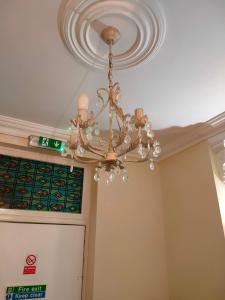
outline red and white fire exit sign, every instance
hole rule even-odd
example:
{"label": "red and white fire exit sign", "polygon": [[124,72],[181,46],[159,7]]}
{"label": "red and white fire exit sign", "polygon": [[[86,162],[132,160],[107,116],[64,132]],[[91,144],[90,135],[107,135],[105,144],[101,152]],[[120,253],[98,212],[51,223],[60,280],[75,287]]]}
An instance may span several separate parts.
{"label": "red and white fire exit sign", "polygon": [[31,254],[27,256],[25,260],[26,264],[24,267],[23,272],[24,275],[29,275],[36,274],[36,267],[37,259],[36,255]]}

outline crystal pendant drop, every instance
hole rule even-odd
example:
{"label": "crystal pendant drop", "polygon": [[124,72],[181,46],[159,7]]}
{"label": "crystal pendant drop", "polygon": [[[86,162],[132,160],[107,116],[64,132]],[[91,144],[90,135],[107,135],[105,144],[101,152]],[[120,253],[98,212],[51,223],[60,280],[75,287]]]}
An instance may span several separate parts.
{"label": "crystal pendant drop", "polygon": [[100,130],[99,127],[96,127],[94,130],[94,134],[97,136],[101,135],[100,134]]}
{"label": "crystal pendant drop", "polygon": [[122,177],[123,182],[127,182],[128,180],[128,174],[126,173],[124,173]]}
{"label": "crystal pendant drop", "polygon": [[116,111],[114,110],[112,110],[111,113],[112,118],[115,118],[116,116]]}
{"label": "crystal pendant drop", "polygon": [[161,152],[161,147],[160,146],[156,146],[154,150],[157,154],[160,154]]}
{"label": "crystal pendant drop", "polygon": [[147,122],[145,126],[146,131],[150,131],[151,129],[151,123],[149,122]]}
{"label": "crystal pendant drop", "polygon": [[77,155],[79,156],[83,156],[85,153],[85,149],[80,145],[78,145],[77,150]]}
{"label": "crystal pendant drop", "polygon": [[72,164],[70,167],[70,172],[72,173],[73,172],[73,168],[74,168]]}
{"label": "crystal pendant drop", "polygon": [[113,182],[115,178],[115,174],[112,172],[110,172],[109,178],[108,178],[110,182]]}
{"label": "crystal pendant drop", "polygon": [[90,134],[86,134],[86,137],[88,141],[91,141],[93,137],[91,133]]}
{"label": "crystal pendant drop", "polygon": [[153,151],[153,157],[157,158],[159,155],[156,151]]}
{"label": "crystal pendant drop", "polygon": [[130,129],[133,130],[135,129],[135,123],[131,122],[130,123]]}
{"label": "crystal pendant drop", "polygon": [[92,127],[88,127],[85,129],[86,135],[91,134],[93,130]]}
{"label": "crystal pendant drop", "polygon": [[103,107],[102,106],[102,102],[99,98],[96,103],[96,107],[99,108]]}
{"label": "crystal pendant drop", "polygon": [[87,140],[90,141],[92,140],[92,131],[93,131],[92,127],[87,127],[85,130]]}
{"label": "crystal pendant drop", "polygon": [[151,131],[147,131],[147,136],[152,139],[154,138],[154,132],[150,130]]}
{"label": "crystal pendant drop", "polygon": [[145,157],[145,150],[142,144],[139,144],[138,151],[138,153],[141,157],[143,160]]}
{"label": "crystal pendant drop", "polygon": [[131,137],[127,134],[124,139],[124,143],[128,145],[128,143],[129,145],[131,141]]}
{"label": "crystal pendant drop", "polygon": [[120,168],[118,167],[116,167],[114,171],[115,175],[119,176],[120,174]]}
{"label": "crystal pendant drop", "polygon": [[153,145],[154,147],[159,146],[160,146],[160,145],[159,141],[156,140]]}
{"label": "crystal pendant drop", "polygon": [[138,149],[138,153],[140,156],[141,154],[142,156],[143,148],[142,144],[139,144]]}
{"label": "crystal pendant drop", "polygon": [[95,173],[94,178],[95,181],[98,182],[100,181],[100,177],[99,173]]}
{"label": "crystal pendant drop", "polygon": [[155,170],[155,165],[153,161],[151,159],[149,166],[150,170],[153,171]]}

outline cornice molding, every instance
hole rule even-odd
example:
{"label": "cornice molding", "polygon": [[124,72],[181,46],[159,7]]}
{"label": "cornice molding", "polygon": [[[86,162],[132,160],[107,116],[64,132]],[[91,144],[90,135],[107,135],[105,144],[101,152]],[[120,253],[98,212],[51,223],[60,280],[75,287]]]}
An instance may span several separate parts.
{"label": "cornice molding", "polygon": [[225,144],[224,145],[225,137],[225,130],[221,133],[216,135],[209,139],[209,143],[211,147],[211,148],[215,154],[219,154],[222,150],[224,153],[225,149],[225,146],[224,148]]}
{"label": "cornice molding", "polygon": [[[171,142],[167,143],[168,144],[163,145],[163,152],[161,156],[161,160],[165,159],[194,145],[202,141],[207,140],[210,138],[215,137],[214,140],[211,140],[210,145],[214,147],[218,152],[223,146],[223,138],[221,138],[225,136],[225,112],[203,123],[191,126],[189,130],[185,130],[185,132],[182,136],[180,133],[178,137],[171,138]],[[220,136],[216,138],[217,134]],[[212,141],[214,141],[214,145],[213,146]],[[182,127],[181,130],[182,133]]]}
{"label": "cornice molding", "polygon": [[[211,119],[206,122],[191,126],[187,129],[179,128],[180,132],[179,135],[171,134],[171,138],[169,143],[162,144],[163,151],[160,160],[165,159],[179,152],[204,140],[215,137],[209,141],[210,144],[216,152],[220,151],[223,146],[223,140],[225,136],[225,112]],[[68,131],[60,129],[35,123],[1,115],[0,116],[0,133],[9,135],[13,136],[26,138],[30,135],[41,135],[49,137],[57,138],[63,140],[68,140]],[[159,132],[159,140],[160,138],[160,130]],[[181,131],[184,130],[184,133]]]}
{"label": "cornice molding", "polygon": [[18,119],[11,117],[0,115],[0,133],[1,133],[14,136],[26,138],[30,135],[43,135],[49,137],[57,138],[63,140],[67,140],[68,136],[68,132],[65,130],[60,129],[48,126],[19,119]]}

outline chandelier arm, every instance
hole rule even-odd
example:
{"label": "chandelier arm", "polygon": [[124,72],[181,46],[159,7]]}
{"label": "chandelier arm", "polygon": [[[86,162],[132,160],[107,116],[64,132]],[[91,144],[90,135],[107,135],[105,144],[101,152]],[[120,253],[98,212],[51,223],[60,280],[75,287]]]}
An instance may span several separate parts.
{"label": "chandelier arm", "polygon": [[116,119],[118,127],[120,132],[122,132],[122,126],[121,126],[117,115],[116,114]]}
{"label": "chandelier arm", "polygon": [[127,160],[127,158],[125,162],[128,163],[140,163],[148,161],[148,158],[147,157],[143,159],[131,160]]}
{"label": "chandelier arm", "polygon": [[[120,126],[118,118],[116,118],[117,120],[118,126],[120,130],[120,134],[119,137],[120,135],[120,140],[115,147],[116,149],[123,144],[125,136],[126,136],[127,131],[125,125],[124,127],[124,123],[123,122],[123,126]],[[124,116],[125,120],[130,117],[130,114],[127,114]]]}
{"label": "chandelier arm", "polygon": [[120,146],[123,144],[125,136],[126,136],[126,133],[125,132],[121,130],[119,136],[119,140],[114,147],[115,149],[115,150]]}
{"label": "chandelier arm", "polygon": [[[85,141],[85,140],[84,136],[83,131],[81,128],[79,133],[82,141],[82,145],[85,146],[91,147],[89,148],[96,151],[100,151],[101,152],[105,150],[92,146],[89,142]],[[104,148],[103,144],[102,147]]]}
{"label": "chandelier arm", "polygon": [[78,156],[74,154],[73,156],[75,161],[76,161],[80,163],[86,163],[95,164],[99,162],[101,162],[101,160],[95,159],[91,159],[78,157]]}
{"label": "chandelier arm", "polygon": [[104,155],[96,151],[101,151],[100,149],[96,150],[92,148],[92,146],[88,143],[86,143],[84,137],[82,129],[79,130],[80,141],[82,145],[82,146],[85,150],[90,152],[100,157],[104,158]]}
{"label": "chandelier arm", "polygon": [[94,124],[96,120],[101,114],[105,109],[108,106],[109,100],[105,102],[103,96],[101,95],[101,91],[103,91],[107,93],[108,93],[108,90],[104,88],[101,88],[97,90],[97,95],[98,97],[101,101],[101,106],[98,112],[94,115],[88,120],[88,124],[90,125]]}
{"label": "chandelier arm", "polygon": [[125,119],[125,116],[121,107],[119,107],[114,101],[112,105],[113,106],[115,110],[117,115],[120,119],[123,123]]}
{"label": "chandelier arm", "polygon": [[106,155],[101,154],[95,150],[90,146],[90,144],[86,145],[83,145],[83,147],[86,151],[91,152],[91,153],[96,155],[102,158],[106,157],[104,156]]}
{"label": "chandelier arm", "polygon": [[113,85],[113,89],[116,87],[120,87],[120,86],[119,82],[115,82]]}
{"label": "chandelier arm", "polygon": [[71,119],[70,121],[74,126],[75,128],[77,125],[76,120],[75,119]]}
{"label": "chandelier arm", "polygon": [[129,147],[118,155],[118,157],[120,157],[128,153],[129,152],[130,152],[136,149],[139,143],[139,142],[138,138],[135,142],[131,143]]}

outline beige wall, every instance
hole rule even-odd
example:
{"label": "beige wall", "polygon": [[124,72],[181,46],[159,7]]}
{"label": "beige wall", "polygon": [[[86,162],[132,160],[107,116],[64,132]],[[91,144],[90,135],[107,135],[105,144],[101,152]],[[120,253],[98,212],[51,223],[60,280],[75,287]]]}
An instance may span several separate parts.
{"label": "beige wall", "polygon": [[[224,161],[220,159],[220,154],[222,153],[213,153],[211,150],[211,159],[212,161],[214,178],[216,187],[218,200],[220,209],[221,218],[223,225],[224,235],[225,233],[225,183],[223,183],[221,179],[222,177],[222,165]],[[222,154],[224,151],[223,149]]]}
{"label": "beige wall", "polygon": [[225,242],[217,197],[207,142],[203,142],[188,149],[160,163],[160,170],[163,196],[166,234],[167,248],[167,256],[169,275],[170,300],[225,300]]}
{"label": "beige wall", "polygon": [[97,208],[97,215],[95,249],[95,264],[93,298],[95,300],[168,300],[167,272],[165,256],[164,234],[160,184],[158,171],[151,173],[148,168],[148,164],[141,164],[138,166],[130,166],[128,170],[129,174],[129,180],[126,184],[119,180],[108,186],[103,182],[98,185]]}

